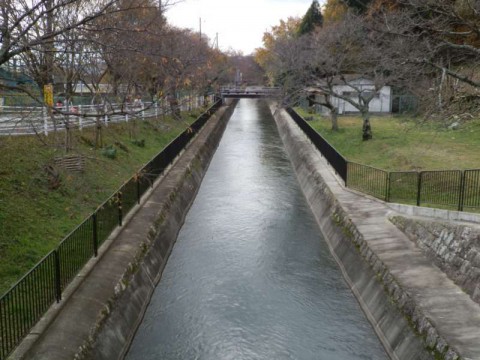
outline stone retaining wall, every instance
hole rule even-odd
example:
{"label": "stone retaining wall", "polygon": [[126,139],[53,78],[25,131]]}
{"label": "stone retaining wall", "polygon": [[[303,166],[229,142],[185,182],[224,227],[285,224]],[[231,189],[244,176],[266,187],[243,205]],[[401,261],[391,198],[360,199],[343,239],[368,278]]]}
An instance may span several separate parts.
{"label": "stone retaining wall", "polygon": [[426,255],[472,298],[475,302],[480,303],[480,226],[471,224],[455,224],[415,218],[416,219],[409,218],[402,216],[393,216],[389,219],[424,251]]}

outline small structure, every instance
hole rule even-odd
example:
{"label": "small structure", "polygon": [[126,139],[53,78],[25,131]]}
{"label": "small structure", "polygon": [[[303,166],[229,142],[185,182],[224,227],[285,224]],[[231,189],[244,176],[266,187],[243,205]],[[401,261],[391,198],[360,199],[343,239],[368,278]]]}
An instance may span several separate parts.
{"label": "small structure", "polygon": [[[360,94],[359,92],[368,92],[375,91],[375,87],[373,81],[362,76],[349,75],[342,78],[336,78],[332,80],[333,88],[333,92],[340,95],[348,97],[357,102]],[[392,107],[392,90],[390,86],[383,86],[380,90],[375,93],[374,97],[369,104],[369,111],[372,113],[391,113]],[[359,110],[346,100],[330,94],[330,102],[336,107],[338,115],[339,114],[359,113]],[[322,86],[321,86],[314,92],[316,99],[320,101],[324,94],[321,90]],[[317,111],[321,113],[329,113],[329,109],[323,106],[317,105]]]}

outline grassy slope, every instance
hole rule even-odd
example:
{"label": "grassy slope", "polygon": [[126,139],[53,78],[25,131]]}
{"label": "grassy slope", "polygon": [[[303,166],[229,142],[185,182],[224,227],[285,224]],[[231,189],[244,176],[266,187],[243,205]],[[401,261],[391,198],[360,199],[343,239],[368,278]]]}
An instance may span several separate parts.
{"label": "grassy slope", "polygon": [[[371,121],[373,133],[373,140],[364,142],[361,138],[361,127],[362,123],[360,117],[351,116],[339,117],[340,132],[336,133],[331,131],[329,118],[314,115],[314,120],[309,122],[320,133],[341,153],[349,160],[388,170],[428,170],[480,168],[480,120],[473,120],[464,124],[457,130],[450,130],[438,124],[425,122],[420,124],[403,117],[373,117]],[[313,116],[303,111],[299,110],[301,116]]]}
{"label": "grassy slope", "polygon": [[[0,291],[0,295],[56,245],[66,235],[140,168],[192,122],[200,111],[189,116],[185,115],[185,121],[175,121],[169,118],[136,123],[137,139],[145,139],[147,145],[143,148],[132,144],[130,135],[132,123],[111,125],[103,131],[104,145],[114,145],[116,141],[117,156],[114,160],[102,156],[100,150],[95,151],[85,138],[93,141],[94,135],[91,128],[75,133],[75,153],[81,153],[87,156],[86,172],[80,174],[61,172],[61,187],[51,191],[45,166],[52,163],[53,157],[64,155],[63,151],[55,148],[53,134],[45,138],[29,137],[16,137],[0,138]],[[118,143],[125,145],[128,151],[122,150]]]}

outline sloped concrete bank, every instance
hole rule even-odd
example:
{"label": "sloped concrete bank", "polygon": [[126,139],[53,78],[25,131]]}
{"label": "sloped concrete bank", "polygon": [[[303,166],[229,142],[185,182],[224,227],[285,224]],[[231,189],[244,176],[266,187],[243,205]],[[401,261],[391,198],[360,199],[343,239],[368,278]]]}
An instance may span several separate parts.
{"label": "sloped concrete bank", "polygon": [[229,106],[224,106],[216,112],[163,178],[157,183],[149,196],[138,208],[134,216],[130,216],[123,228],[108,241],[108,249],[102,249],[102,253],[90,269],[79,276],[78,285],[64,301],[60,308],[51,310],[41,322],[47,323],[33,331],[20,348],[13,354],[12,359],[47,359],[51,360],[80,359],[122,359],[125,355],[161,275],[182,224],[220,140],[228,121],[236,105],[236,101],[232,101]]}
{"label": "sloped concrete bank", "polygon": [[208,166],[222,136],[228,120],[232,114],[237,101],[235,101],[216,119],[211,119],[212,123],[210,128],[205,129],[205,139],[198,144],[175,165],[181,172],[164,188],[165,194],[161,197],[165,200],[156,216],[154,223],[150,225],[147,237],[141,245],[135,259],[129,266],[118,285],[117,292],[114,298],[110,302],[108,308],[108,316],[99,323],[99,328],[94,339],[90,339],[76,358],[81,359],[120,359],[124,357],[143,316],[156,286],[161,279],[162,273],[185,217],[195,197]]}
{"label": "sloped concrete bank", "polygon": [[[361,226],[353,222],[349,213],[343,206],[347,201],[355,208],[355,200],[341,194],[342,188],[338,180],[325,162],[284,110],[277,110],[273,102],[270,107],[285,146],[301,186],[333,255],[337,261],[348,283],[390,357],[394,359],[410,360],[417,359],[459,359],[457,352],[449,346],[418,308],[412,298],[398,283],[388,268],[364,239],[363,230],[368,226],[372,226],[373,216],[370,220],[367,212]],[[386,233],[378,233],[377,239],[387,238],[391,235]],[[384,247],[394,245],[384,242]],[[373,213],[377,210],[373,203]],[[359,203],[357,211],[361,211]],[[385,222],[389,221],[385,215]]]}

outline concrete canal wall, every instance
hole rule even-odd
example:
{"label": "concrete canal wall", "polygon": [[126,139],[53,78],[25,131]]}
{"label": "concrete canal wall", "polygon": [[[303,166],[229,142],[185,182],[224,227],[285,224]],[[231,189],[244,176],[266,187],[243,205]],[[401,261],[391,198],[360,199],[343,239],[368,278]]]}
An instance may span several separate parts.
{"label": "concrete canal wall", "polygon": [[[391,358],[405,360],[422,359],[480,359],[480,353],[478,325],[480,326],[480,308],[447,277],[428,257],[421,249],[388,219],[393,218],[412,234],[414,230],[411,222],[403,221],[384,203],[346,189],[331,168],[285,111],[278,109],[271,102],[270,107],[285,146],[291,160],[301,186],[325,238],[348,283]],[[476,253],[466,251],[452,260],[465,270],[469,264],[473,270],[478,262]],[[472,296],[476,298],[479,291],[466,281],[469,285]],[[444,232],[442,239],[450,244],[451,237]],[[464,228],[455,228],[456,232],[465,237]],[[436,239],[431,239],[426,242],[431,245]],[[443,248],[433,244],[432,249]],[[469,271],[474,277],[477,272]]]}
{"label": "concrete canal wall", "polygon": [[159,198],[162,203],[158,209],[154,222],[149,224],[149,228],[145,240],[141,245],[134,261],[130,263],[118,285],[117,293],[108,305],[108,315],[99,324],[99,328],[94,339],[90,340],[78,355],[77,359],[114,359],[123,358],[127,351],[136,330],[141,320],[155,288],[161,278],[162,273],[185,217],[195,197],[208,166],[221,138],[229,118],[233,112],[236,101],[232,101],[230,107],[221,109],[207,124],[203,132],[192,146],[188,150],[167,176],[164,182],[158,190],[162,194]]}
{"label": "concrete canal wall", "polygon": [[151,193],[125,220],[125,225],[108,239],[97,259],[92,260],[79,275],[65,295],[65,299],[58,305],[52,307],[13,354],[11,359],[47,359],[52,360],[77,359],[123,359],[161,275],[182,224],[220,140],[229,118],[233,112],[236,103],[234,99],[229,106],[223,106],[214,114],[175,163],[155,185]]}

